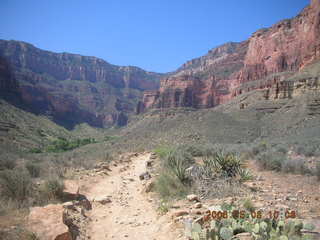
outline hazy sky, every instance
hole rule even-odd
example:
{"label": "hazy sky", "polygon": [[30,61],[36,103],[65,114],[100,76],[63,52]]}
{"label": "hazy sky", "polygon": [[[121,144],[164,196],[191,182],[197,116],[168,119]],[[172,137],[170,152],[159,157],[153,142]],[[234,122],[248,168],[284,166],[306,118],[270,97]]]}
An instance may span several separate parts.
{"label": "hazy sky", "polygon": [[216,46],[229,41],[241,41],[246,39],[254,32],[260,28],[270,26],[280,20],[292,17],[299,13],[309,2],[308,0],[172,0],[25,0],[0,0],[0,38],[25,41],[45,50],[60,52],[67,52],[100,57],[113,64],[138,66],[150,71],[165,72],[172,71],[188,60],[206,54],[208,50]]}

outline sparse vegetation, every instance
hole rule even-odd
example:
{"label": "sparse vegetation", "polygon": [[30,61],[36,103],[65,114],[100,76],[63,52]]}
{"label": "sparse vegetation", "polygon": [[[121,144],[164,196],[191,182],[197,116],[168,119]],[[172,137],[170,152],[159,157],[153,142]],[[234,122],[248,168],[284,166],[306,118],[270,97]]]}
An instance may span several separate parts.
{"label": "sparse vegetation", "polygon": [[158,177],[155,184],[155,189],[159,194],[162,199],[181,198],[185,197],[188,193],[190,189],[189,187],[181,183],[178,178],[171,173],[167,172],[161,172],[160,176],[158,176]]}
{"label": "sparse vegetation", "polygon": [[42,198],[48,201],[53,200],[61,200],[63,197],[64,184],[63,181],[57,178],[49,178],[51,179],[47,179],[41,187],[40,190],[41,198]]}
{"label": "sparse vegetation", "polygon": [[162,199],[163,200],[160,200],[158,209],[157,210],[160,215],[162,215],[166,214],[169,210],[170,206],[168,202],[169,201],[166,201]]}
{"label": "sparse vegetation", "polygon": [[287,160],[287,156],[281,153],[277,152],[267,151],[257,156],[257,159],[258,163],[262,169],[272,170],[279,171],[281,170],[283,162],[284,162]]}
{"label": "sparse vegetation", "polygon": [[40,173],[41,169],[40,165],[32,162],[27,162],[25,166],[29,173],[31,177],[36,178],[40,176]]}
{"label": "sparse vegetation", "polygon": [[311,174],[311,173],[310,169],[308,169],[303,159],[294,159],[286,158],[282,163],[281,167],[281,171],[285,172],[286,173],[306,174]]}
{"label": "sparse vegetation", "polygon": [[173,150],[172,147],[166,146],[160,146],[156,148],[155,147],[154,152],[162,159],[163,159]]}
{"label": "sparse vegetation", "polygon": [[186,170],[194,161],[192,156],[187,152],[177,149],[172,151],[168,152],[164,160],[164,167],[173,173],[178,179],[181,183],[186,183],[188,180],[187,173],[186,175]]}
{"label": "sparse vegetation", "polygon": [[29,198],[33,192],[33,186],[31,178],[29,174],[26,170],[16,169],[12,169],[14,170],[5,170],[0,172],[0,181],[1,197],[7,199],[15,200],[21,203]]}
{"label": "sparse vegetation", "polygon": [[253,212],[255,209],[253,202],[249,199],[245,199],[243,203],[243,205],[244,209],[245,209],[250,212]]}
{"label": "sparse vegetation", "polygon": [[49,152],[57,152],[55,153],[62,152],[72,150],[79,147],[93,143],[96,143],[96,140],[92,138],[78,139],[70,141],[64,138],[59,138],[59,139],[54,141],[47,147],[46,151]]}
{"label": "sparse vegetation", "polygon": [[10,156],[6,156],[2,155],[0,159],[0,171],[3,170],[9,169],[13,169],[16,165],[16,162],[14,158],[10,158]]}
{"label": "sparse vegetation", "polygon": [[315,174],[317,177],[319,182],[320,180],[320,161],[318,161],[316,165],[316,174]]}

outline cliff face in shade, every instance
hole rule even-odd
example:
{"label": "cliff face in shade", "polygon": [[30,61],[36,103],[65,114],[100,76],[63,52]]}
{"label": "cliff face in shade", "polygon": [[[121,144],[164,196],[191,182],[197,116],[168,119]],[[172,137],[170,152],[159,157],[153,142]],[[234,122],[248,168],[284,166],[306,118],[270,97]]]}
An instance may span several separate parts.
{"label": "cliff face in shade", "polygon": [[86,122],[93,126],[100,127],[110,126],[116,124],[121,126],[126,124],[128,114],[134,112],[136,104],[141,97],[144,90],[150,90],[158,88],[161,74],[148,72],[136,67],[123,67],[112,65],[101,59],[94,57],[88,57],[74,54],[62,53],[55,53],[41,50],[27,43],[15,41],[10,41],[0,40],[0,83],[1,97],[10,91],[18,92],[21,96],[25,108],[32,112],[39,114],[44,114],[50,117],[56,122],[70,128],[79,123]]}
{"label": "cliff face in shade", "polygon": [[137,111],[139,113],[144,111],[149,108],[189,107],[200,108],[210,108],[225,102],[236,96],[245,92],[257,89],[279,89],[286,85],[281,82],[303,68],[307,65],[320,59],[320,0],[312,0],[309,6],[302,10],[300,14],[294,18],[281,21],[269,28],[262,29],[256,32],[246,41],[239,43],[228,43],[213,49],[204,56],[187,62],[172,75],[168,77],[161,79],[160,88],[156,91],[145,91],[142,101],[138,104]]}

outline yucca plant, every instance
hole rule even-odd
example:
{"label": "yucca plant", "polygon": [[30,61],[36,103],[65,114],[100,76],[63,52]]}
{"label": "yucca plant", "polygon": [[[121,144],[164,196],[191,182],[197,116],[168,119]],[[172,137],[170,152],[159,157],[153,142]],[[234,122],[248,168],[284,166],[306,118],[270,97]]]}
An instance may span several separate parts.
{"label": "yucca plant", "polygon": [[216,169],[218,169],[224,177],[233,177],[237,176],[239,172],[242,167],[242,163],[241,162],[234,153],[226,153],[226,154],[222,151],[221,151],[214,154],[214,159],[213,163],[215,164]]}
{"label": "yucca plant", "polygon": [[181,182],[186,182],[187,178],[186,170],[188,167],[188,160],[184,154],[178,151],[172,151],[167,155],[166,160],[166,164],[167,166]]}

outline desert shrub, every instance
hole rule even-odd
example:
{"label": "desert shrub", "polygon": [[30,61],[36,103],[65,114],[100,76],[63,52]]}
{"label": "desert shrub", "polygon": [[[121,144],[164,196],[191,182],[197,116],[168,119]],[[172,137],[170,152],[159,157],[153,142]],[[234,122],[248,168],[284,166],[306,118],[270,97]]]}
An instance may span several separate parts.
{"label": "desert shrub", "polygon": [[40,190],[42,197],[46,200],[59,200],[63,198],[63,195],[64,185],[63,181],[58,179],[59,178],[51,178],[46,180]]}
{"label": "desert shrub", "polygon": [[161,201],[160,199],[159,205],[157,209],[158,213],[161,215],[162,215],[166,214],[169,210],[170,206],[168,202],[169,201],[166,201],[162,199]]}
{"label": "desert shrub", "polygon": [[14,169],[12,170],[5,170],[0,172],[0,182],[1,196],[6,199],[10,199],[15,200],[22,202],[28,198],[32,194],[33,190],[33,186],[30,175],[29,174],[26,170],[22,169]]}
{"label": "desert shrub", "polygon": [[172,151],[173,151],[173,148],[168,146],[160,146],[156,148],[155,147],[154,151],[159,157],[163,159]]}
{"label": "desert shrub", "polygon": [[252,174],[248,169],[240,168],[238,172],[238,173],[240,177],[240,181],[243,182],[248,181],[253,179],[253,175]]}
{"label": "desert shrub", "polygon": [[110,151],[106,151],[108,152],[105,152],[104,156],[104,160],[105,162],[109,162],[113,160],[113,158],[114,158],[112,153]]}
{"label": "desert shrub", "polygon": [[287,156],[278,152],[273,152],[269,151],[262,154],[261,154],[257,157],[257,161],[259,165],[262,169],[273,170],[280,171],[282,166],[282,163],[286,160]]}
{"label": "desert shrub", "polygon": [[15,210],[19,208],[19,204],[16,200],[8,199],[0,199],[0,216],[5,216],[7,214],[11,213]]}
{"label": "desert shrub", "polygon": [[188,176],[187,175],[186,170],[194,161],[192,155],[187,152],[179,150],[175,150],[170,152],[169,152],[165,158],[164,166],[169,170],[183,183],[187,181],[188,180]]}
{"label": "desert shrub", "polygon": [[182,151],[183,151],[187,152],[193,156],[194,157],[204,156],[205,152],[204,149],[197,145],[193,145],[189,144],[190,145],[185,145],[181,147],[178,148]]}
{"label": "desert shrub", "polygon": [[303,146],[299,146],[296,148],[296,152],[300,155],[303,155],[307,157],[318,156],[320,152],[319,147],[317,144],[311,143],[309,143]]}
{"label": "desert shrub", "polygon": [[17,226],[9,229],[0,229],[0,239],[3,240],[22,240],[20,239],[27,240],[40,240],[40,238],[34,233],[26,229],[21,226]]}
{"label": "desert shrub", "polygon": [[13,157],[12,159],[6,156],[1,156],[0,161],[0,171],[3,170],[9,169],[13,169],[16,165],[15,159]]}
{"label": "desert shrub", "polygon": [[284,147],[278,147],[277,150],[277,152],[284,154],[287,154],[288,153],[288,149]]}
{"label": "desert shrub", "polygon": [[286,158],[281,164],[281,171],[288,173],[290,173],[305,174],[310,173],[310,171],[305,164],[303,159],[292,159]]}
{"label": "desert shrub", "polygon": [[42,153],[42,150],[39,148],[33,148],[28,151],[31,153]]}
{"label": "desert shrub", "polygon": [[320,182],[320,161],[318,161],[316,165],[316,169],[315,172],[316,170],[315,174]]}
{"label": "desert shrub", "polygon": [[244,151],[242,152],[241,152],[240,156],[240,160],[243,162],[254,158],[254,156],[252,152],[250,151]]}
{"label": "desert shrub", "polygon": [[256,209],[255,208],[253,202],[249,199],[245,199],[243,203],[243,206],[247,211],[252,212]]}
{"label": "desert shrub", "polygon": [[113,136],[109,135],[104,137],[104,141],[108,141],[113,142],[119,139],[121,137],[117,136]]}
{"label": "desert shrub", "polygon": [[266,151],[267,149],[267,143],[263,142],[261,143],[257,146],[253,147],[252,152],[255,156],[261,153]]}
{"label": "desert shrub", "polygon": [[185,197],[188,192],[188,186],[184,185],[177,177],[172,174],[168,172],[162,172],[158,177],[155,183],[155,191],[159,194],[162,199],[179,198]]}
{"label": "desert shrub", "polygon": [[28,161],[25,165],[25,166],[29,173],[31,177],[36,178],[40,176],[40,171],[41,169],[39,165],[35,163],[29,162]]}

